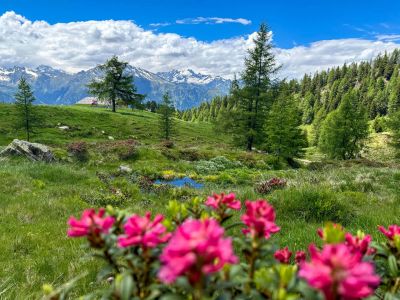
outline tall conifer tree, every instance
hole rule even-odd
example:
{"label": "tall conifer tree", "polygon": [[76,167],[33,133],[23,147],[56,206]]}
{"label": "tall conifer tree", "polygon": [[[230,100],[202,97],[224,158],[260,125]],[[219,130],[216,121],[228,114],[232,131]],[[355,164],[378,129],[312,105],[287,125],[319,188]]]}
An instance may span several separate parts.
{"label": "tall conifer tree", "polygon": [[33,122],[35,118],[34,109],[32,104],[35,100],[33,93],[30,86],[25,78],[21,78],[18,84],[18,90],[15,96],[15,104],[19,113],[20,119],[17,127],[23,127],[25,131],[27,141],[30,141],[31,134],[32,132]]}
{"label": "tall conifer tree", "polygon": [[171,100],[171,98],[168,92],[163,95],[163,101],[161,105],[160,106],[159,111],[160,115],[159,124],[160,131],[162,135],[162,138],[166,140],[170,140],[172,135],[174,131],[174,122],[173,118],[175,109]]}
{"label": "tall conifer tree", "polygon": [[344,96],[338,109],[330,113],[324,121],[322,125],[319,140],[319,148],[331,158],[348,159],[354,158],[358,155],[364,144],[364,141],[368,135],[368,119],[364,109],[359,103],[357,94],[355,91],[351,91]]}
{"label": "tall conifer tree", "polygon": [[104,64],[99,66],[99,69],[105,73],[101,80],[94,80],[88,84],[89,93],[97,97],[98,99],[108,101],[112,104],[112,112],[116,112],[116,105],[118,101],[121,101],[127,105],[140,106],[144,96],[140,94],[139,95],[133,82],[133,76],[124,73],[129,63],[125,62],[119,61],[118,57],[114,56]]}
{"label": "tall conifer tree", "polygon": [[297,107],[293,97],[283,86],[279,96],[272,106],[268,116],[265,128],[267,150],[273,154],[286,160],[291,164],[293,164],[293,158],[302,156],[304,152],[304,149],[307,145],[306,137],[303,131],[299,127],[301,124],[301,114]]}
{"label": "tall conifer tree", "polygon": [[244,144],[247,150],[251,151],[254,145],[261,145],[263,137],[263,127],[266,119],[267,109],[271,102],[271,93],[269,93],[273,84],[272,76],[278,69],[273,52],[272,53],[273,46],[270,39],[268,28],[266,24],[261,24],[260,28],[254,40],[254,48],[248,50],[248,54],[245,60],[245,69],[242,76],[243,87],[235,91],[233,96],[237,99],[238,104],[234,119],[235,128],[234,129],[235,140],[240,144]]}

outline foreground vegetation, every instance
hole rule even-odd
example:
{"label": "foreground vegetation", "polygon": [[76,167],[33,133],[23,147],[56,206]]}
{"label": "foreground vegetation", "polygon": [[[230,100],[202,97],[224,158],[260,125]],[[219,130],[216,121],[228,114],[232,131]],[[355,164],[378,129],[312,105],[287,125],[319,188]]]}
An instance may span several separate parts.
{"label": "foreground vegetation", "polygon": [[[276,222],[281,228],[281,234],[274,235],[273,240],[282,246],[287,245],[293,250],[305,250],[309,243],[318,241],[315,231],[327,221],[339,222],[354,234],[358,229],[371,233],[374,239],[383,241],[383,236],[376,231],[378,225],[387,226],[398,221],[400,210],[400,172],[388,145],[386,134],[374,134],[362,159],[339,162],[325,160],[314,148],[307,149],[305,159],[298,161],[302,168],[289,169],[284,162],[264,153],[248,152],[232,148],[228,137],[215,135],[209,123],[192,123],[176,120],[173,144],[161,142],[157,131],[159,122],[156,114],[143,111],[120,109],[116,114],[99,108],[75,106],[71,107],[58,107],[38,106],[38,113],[44,117],[31,136],[30,140],[50,145],[59,162],[51,164],[35,163],[20,159],[2,159],[0,165],[0,243],[1,263],[3,267],[0,271],[0,292],[3,299],[35,299],[40,297],[42,284],[50,283],[56,286],[88,270],[90,274],[78,281],[76,293],[81,294],[92,290],[97,284],[95,271],[99,265],[87,256],[87,251],[81,248],[80,242],[66,238],[66,221],[70,215],[79,216],[82,210],[89,207],[103,207],[110,204],[133,213],[143,214],[147,210],[171,217],[166,208],[168,201],[174,199],[184,202],[195,197],[203,200],[214,192],[235,192],[239,200],[266,198],[275,207],[277,214]],[[13,128],[13,121],[18,115],[13,105],[0,105],[0,146],[6,146],[13,138],[24,137],[24,132]],[[162,178],[170,178],[188,176],[206,185],[203,189],[181,188],[153,185],[152,180]],[[274,177],[282,178],[287,182],[285,187],[270,190],[261,188],[260,184]],[[132,174],[119,171],[120,165],[132,168]],[[234,214],[233,221],[238,221],[242,211]],[[69,126],[68,130],[58,129],[62,125]]]}

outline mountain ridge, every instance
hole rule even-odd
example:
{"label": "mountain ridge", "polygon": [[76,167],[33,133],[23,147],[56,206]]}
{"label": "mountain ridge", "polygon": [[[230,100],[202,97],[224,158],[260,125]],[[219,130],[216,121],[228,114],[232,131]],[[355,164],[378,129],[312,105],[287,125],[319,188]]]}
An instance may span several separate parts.
{"label": "mountain ridge", "polygon": [[[10,68],[0,67],[0,102],[13,102],[18,82],[21,77],[25,77],[32,86],[36,97],[39,104],[71,105],[89,96],[86,86],[91,80],[102,76],[102,71],[97,67],[71,74],[67,72],[44,65],[41,65],[35,68],[30,68],[18,66]],[[220,76],[213,76],[205,74],[197,73],[190,69],[184,70],[173,70],[166,72],[162,72],[154,73],[138,67],[127,65],[126,73],[134,76],[134,81],[139,93],[146,94],[146,101],[152,101],[161,102],[163,94],[168,91],[171,95],[176,108],[181,109],[186,109],[200,105],[203,102],[210,101],[213,97],[225,95],[228,93],[231,81]]]}

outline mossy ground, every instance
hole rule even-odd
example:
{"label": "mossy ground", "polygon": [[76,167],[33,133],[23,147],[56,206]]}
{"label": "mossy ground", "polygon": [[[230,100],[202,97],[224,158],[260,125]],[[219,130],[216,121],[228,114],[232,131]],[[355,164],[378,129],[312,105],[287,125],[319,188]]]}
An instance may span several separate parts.
{"label": "mossy ground", "polygon": [[[172,149],[164,147],[160,141],[157,125],[157,115],[149,112],[122,110],[114,114],[104,109],[79,106],[69,107],[40,106],[41,123],[35,130],[32,140],[51,146],[60,161],[52,164],[35,163],[20,159],[0,159],[0,295],[0,299],[36,299],[41,297],[41,286],[45,283],[60,284],[88,270],[90,274],[79,281],[79,292],[83,293],[96,285],[94,269],[98,266],[81,247],[81,240],[66,238],[66,221],[70,215],[79,216],[83,208],[105,205],[108,200],[130,211],[140,213],[147,210],[164,213],[166,204],[170,199],[185,199],[196,196],[204,198],[213,192],[236,192],[240,199],[268,198],[277,209],[277,222],[282,228],[280,233],[274,237],[282,246],[287,245],[294,250],[305,249],[310,242],[319,242],[315,232],[324,222],[330,220],[342,222],[348,229],[354,232],[358,229],[372,233],[374,238],[380,238],[375,226],[399,222],[400,208],[400,171],[387,144],[386,134],[372,135],[365,158],[348,162],[336,162],[321,160],[322,156],[313,148],[308,149],[303,168],[296,169],[285,168],[272,157],[262,153],[249,153],[230,147],[228,137],[214,132],[211,125],[206,123],[189,123],[177,120],[177,129]],[[187,175],[205,183],[205,188],[200,190],[186,188],[142,191],[132,175],[119,174],[117,170],[121,164],[131,167],[136,174],[157,178],[164,176]],[[23,132],[14,128],[16,117],[14,107],[10,105],[0,105],[0,147],[5,146],[14,138],[23,138]],[[199,161],[208,161],[217,156],[224,156],[233,161],[240,161],[242,165],[211,173],[199,173]],[[133,138],[140,143],[134,156],[122,162],[110,149],[114,141]],[[286,179],[289,185],[284,189],[275,191],[268,195],[259,195],[253,190],[256,182],[276,176]],[[88,142],[89,161],[79,162],[67,154],[67,144],[77,140]],[[126,196],[122,202],[110,194],[99,173],[109,177],[112,186],[124,192]],[[58,124],[70,126],[70,131],[61,131]]]}

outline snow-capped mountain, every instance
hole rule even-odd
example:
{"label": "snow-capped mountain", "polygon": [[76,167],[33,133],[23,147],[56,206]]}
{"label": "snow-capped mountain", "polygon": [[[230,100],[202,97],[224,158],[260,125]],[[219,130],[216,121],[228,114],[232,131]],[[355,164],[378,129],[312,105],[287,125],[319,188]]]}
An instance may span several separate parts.
{"label": "snow-capped mountain", "polygon": [[[12,102],[20,78],[25,77],[32,86],[38,103],[47,104],[73,104],[88,96],[86,85],[94,78],[101,78],[102,72],[98,67],[72,74],[46,66],[40,66],[36,68],[17,67],[11,68],[4,68],[0,67],[0,102]],[[139,93],[146,94],[146,101],[154,100],[160,102],[163,94],[167,91],[171,94],[177,108],[184,109],[197,106],[202,102],[211,100],[215,96],[220,95],[224,95],[228,93],[231,81],[218,76],[214,77],[210,75],[196,73],[192,70],[188,70],[153,73],[143,69],[132,66],[128,66],[126,72],[133,75],[135,84]]]}
{"label": "snow-capped mountain", "polygon": [[210,75],[200,74],[202,73],[196,73],[192,70],[191,69],[187,69],[185,70],[174,70],[167,72],[160,72],[156,74],[159,75],[159,76],[171,82],[178,83],[201,84],[209,84],[213,82],[214,81],[219,81],[226,82],[227,80],[219,76],[214,77]]}

